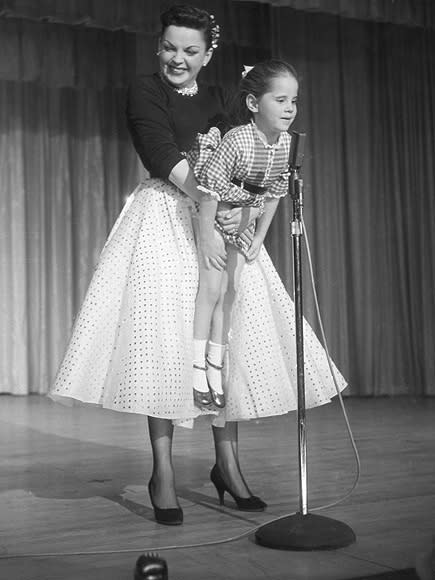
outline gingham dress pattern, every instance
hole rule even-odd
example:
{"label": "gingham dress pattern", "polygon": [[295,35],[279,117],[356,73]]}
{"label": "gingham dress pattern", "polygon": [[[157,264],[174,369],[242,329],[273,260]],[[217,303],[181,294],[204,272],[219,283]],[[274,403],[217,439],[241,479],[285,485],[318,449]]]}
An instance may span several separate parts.
{"label": "gingham dress pattern", "polygon": [[[287,132],[282,132],[275,144],[268,144],[259,132],[254,122],[231,129],[221,140],[219,130],[213,126],[207,134],[197,136],[196,142],[188,156],[188,160],[200,185],[200,189],[220,201],[224,201],[236,205],[247,205],[258,206],[262,204],[262,197],[283,197],[288,191],[288,162],[291,138]],[[264,194],[253,194],[231,182],[235,178],[244,183],[254,185],[265,189]]]}

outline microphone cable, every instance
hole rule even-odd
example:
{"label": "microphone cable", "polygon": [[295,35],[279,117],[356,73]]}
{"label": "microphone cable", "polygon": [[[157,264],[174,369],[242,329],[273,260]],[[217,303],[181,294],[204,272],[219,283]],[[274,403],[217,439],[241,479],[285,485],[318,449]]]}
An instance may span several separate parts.
{"label": "microphone cable", "polygon": [[324,330],[315,281],[311,253],[309,239],[303,216],[301,215],[302,228],[306,242],[306,251],[308,262],[310,277],[316,312],[322,339],[323,346],[326,354],[328,364],[330,371],[338,397],[345,422],[346,427],[354,454],[356,466],[356,474],[355,479],[350,489],[345,495],[330,503],[312,508],[308,511],[317,511],[335,506],[344,501],[353,493],[359,481],[361,472],[361,463],[359,454],[344,403],[335,374],[332,363]]}

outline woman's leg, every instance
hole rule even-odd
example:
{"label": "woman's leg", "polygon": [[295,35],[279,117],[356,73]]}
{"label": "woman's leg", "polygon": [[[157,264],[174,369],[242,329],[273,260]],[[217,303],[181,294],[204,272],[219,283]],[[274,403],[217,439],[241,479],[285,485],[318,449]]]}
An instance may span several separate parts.
{"label": "woman's leg", "polygon": [[216,459],[216,464],[224,480],[234,494],[242,498],[246,498],[252,495],[243,477],[239,463],[238,450],[238,422],[226,422],[224,428],[212,426],[213,431]]}
{"label": "woman's leg", "polygon": [[171,420],[152,417],[148,417],[149,434],[152,448],[153,460],[153,468],[150,483],[152,498],[156,506],[163,509],[178,507],[178,503],[175,488],[175,480],[172,462],[172,445],[174,428]]}

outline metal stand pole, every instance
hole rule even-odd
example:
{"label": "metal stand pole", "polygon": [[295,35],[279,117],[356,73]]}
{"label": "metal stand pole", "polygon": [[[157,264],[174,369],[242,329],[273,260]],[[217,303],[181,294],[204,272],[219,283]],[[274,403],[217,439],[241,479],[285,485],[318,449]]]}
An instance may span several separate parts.
{"label": "metal stand pole", "polygon": [[291,172],[290,181],[290,186],[293,205],[293,220],[291,226],[293,245],[294,293],[296,337],[298,403],[298,411],[297,415],[298,423],[299,479],[300,513],[304,515],[308,514],[307,471],[307,452],[305,399],[304,376],[303,307],[302,278],[302,259],[301,255],[302,237],[302,198],[303,184],[296,170]]}
{"label": "metal stand pole", "polygon": [[302,158],[300,164],[295,166],[290,161],[290,170],[289,189],[293,204],[293,220],[291,226],[293,245],[294,297],[295,309],[296,339],[298,403],[298,439],[299,461],[299,512],[294,515],[283,518],[260,527],[255,534],[256,542],[266,547],[278,549],[293,550],[320,550],[335,549],[347,546],[355,542],[356,538],[352,529],[342,522],[318,515],[310,514],[308,510],[306,413],[305,400],[304,369],[302,282],[302,270],[301,247],[303,232],[302,227],[303,183],[299,175],[299,170]]}

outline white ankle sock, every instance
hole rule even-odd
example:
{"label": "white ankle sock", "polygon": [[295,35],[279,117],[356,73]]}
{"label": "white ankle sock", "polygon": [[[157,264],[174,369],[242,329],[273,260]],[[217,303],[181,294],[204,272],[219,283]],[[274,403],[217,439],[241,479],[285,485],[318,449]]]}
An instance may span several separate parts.
{"label": "white ankle sock", "polygon": [[[207,341],[206,339],[193,339],[193,364],[199,367],[204,368],[206,365],[205,357],[205,353]],[[197,368],[193,368],[193,388],[201,392],[208,392],[208,388],[207,377],[206,372]]]}
{"label": "white ankle sock", "polygon": [[[224,355],[226,349],[226,345],[219,344],[209,340],[208,345],[207,360],[211,363],[217,366],[223,366]],[[208,366],[207,375],[211,387],[219,394],[223,393],[223,384],[222,375],[223,371],[215,368],[209,364]]]}

